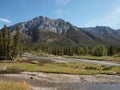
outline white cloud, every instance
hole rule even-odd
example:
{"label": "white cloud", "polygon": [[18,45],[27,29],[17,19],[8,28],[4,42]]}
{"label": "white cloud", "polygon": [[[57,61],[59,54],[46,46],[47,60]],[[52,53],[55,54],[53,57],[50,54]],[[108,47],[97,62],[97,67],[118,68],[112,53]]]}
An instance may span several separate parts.
{"label": "white cloud", "polygon": [[4,18],[0,18],[0,21],[6,23],[11,23],[11,21],[9,21],[9,20]]}
{"label": "white cloud", "polygon": [[83,26],[93,26],[100,25],[105,26],[109,26],[113,28],[120,28],[120,7],[115,8],[111,13],[109,13],[104,17],[98,19],[94,19],[90,21],[85,25]]}
{"label": "white cloud", "polygon": [[58,9],[53,12],[58,16],[56,17],[63,17],[65,15],[71,13],[69,11],[61,9]]}
{"label": "white cloud", "polygon": [[70,3],[72,1],[70,0],[56,0],[56,4],[61,6],[62,5],[66,5]]}

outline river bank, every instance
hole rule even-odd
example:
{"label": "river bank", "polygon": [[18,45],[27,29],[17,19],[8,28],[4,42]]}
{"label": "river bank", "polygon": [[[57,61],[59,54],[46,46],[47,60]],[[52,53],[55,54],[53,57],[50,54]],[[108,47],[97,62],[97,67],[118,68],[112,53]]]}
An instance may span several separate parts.
{"label": "river bank", "polygon": [[76,75],[62,74],[46,73],[30,72],[23,72],[20,74],[1,74],[0,77],[0,81],[16,81],[25,82],[29,84],[32,88],[34,90],[87,90],[85,89],[80,89],[80,86],[84,85],[88,85],[103,84],[103,85],[106,84],[116,84],[120,86],[120,76],[118,75]]}

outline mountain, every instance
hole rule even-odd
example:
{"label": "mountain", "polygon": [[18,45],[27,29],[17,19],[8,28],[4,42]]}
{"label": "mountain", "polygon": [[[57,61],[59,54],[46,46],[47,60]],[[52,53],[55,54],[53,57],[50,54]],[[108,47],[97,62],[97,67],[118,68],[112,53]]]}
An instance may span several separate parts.
{"label": "mountain", "polygon": [[60,19],[52,19],[45,17],[39,16],[29,21],[25,22],[18,23],[12,26],[9,27],[13,29],[11,30],[15,30],[16,25],[19,25],[21,28],[23,40],[23,42],[27,44],[27,43],[42,44],[52,45],[69,46],[73,46],[78,45],[83,46],[87,45],[90,46],[94,46],[99,44],[103,44],[107,46],[120,46],[120,30],[116,30],[112,29],[109,27],[104,26],[100,26],[85,28],[80,28],[75,26],[68,22],[64,21],[65,20],[58,18]]}
{"label": "mountain", "polygon": [[120,40],[119,36],[117,32],[118,31],[114,31],[116,30],[109,28],[111,27],[101,26],[97,26],[94,28],[85,28],[84,30],[90,31],[98,35],[100,35],[106,38],[116,39]]}
{"label": "mountain", "polygon": [[16,25],[19,25],[21,28],[22,33],[23,31],[23,38],[25,39],[23,39],[25,43],[29,41],[31,41],[33,43],[37,43],[52,44],[60,44],[61,42],[61,45],[66,45],[66,43],[69,43],[71,45],[77,44],[76,43],[69,39],[64,36],[69,29],[72,25],[70,23],[63,21],[65,20],[59,19],[50,19],[46,17],[38,16],[40,17],[37,17],[32,20],[26,22],[22,22],[14,25],[9,28],[12,28],[12,30],[15,30]]}
{"label": "mountain", "polygon": [[42,31],[47,31],[61,34],[62,33],[66,33],[66,31],[71,27],[69,26],[73,26],[68,22],[63,21],[65,20],[59,19],[50,19],[46,17],[39,16],[35,18],[34,19],[27,22],[25,22],[19,23],[10,27],[15,28],[16,25],[19,25],[20,26],[22,31],[25,32],[34,32],[35,28],[37,30],[38,29]]}
{"label": "mountain", "polygon": [[83,28],[83,31],[91,32],[102,38],[102,41],[103,39],[107,46],[108,42],[110,44],[108,45],[115,46],[119,46],[120,38],[120,30],[115,30],[109,27],[105,26],[97,26],[95,27]]}
{"label": "mountain", "polygon": [[117,33],[120,37],[120,29],[119,29],[115,31],[117,32]]}

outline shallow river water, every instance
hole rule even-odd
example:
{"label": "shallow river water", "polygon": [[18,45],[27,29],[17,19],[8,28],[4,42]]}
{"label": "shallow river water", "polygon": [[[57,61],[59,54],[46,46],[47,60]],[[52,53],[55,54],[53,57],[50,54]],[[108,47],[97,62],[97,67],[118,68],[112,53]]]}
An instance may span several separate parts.
{"label": "shallow river water", "polygon": [[[120,90],[120,84],[77,84],[79,85],[75,85],[75,87],[72,85],[68,88],[60,89],[59,87],[59,90]],[[74,88],[72,88],[73,86]]]}

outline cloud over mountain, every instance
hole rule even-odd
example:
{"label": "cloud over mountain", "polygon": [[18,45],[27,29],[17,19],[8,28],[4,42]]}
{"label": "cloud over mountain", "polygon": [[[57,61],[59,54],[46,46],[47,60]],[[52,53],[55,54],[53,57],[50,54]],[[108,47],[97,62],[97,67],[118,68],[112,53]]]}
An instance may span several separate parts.
{"label": "cloud over mountain", "polygon": [[11,23],[11,21],[7,19],[3,18],[0,18],[0,22],[2,22],[6,24],[7,23]]}

